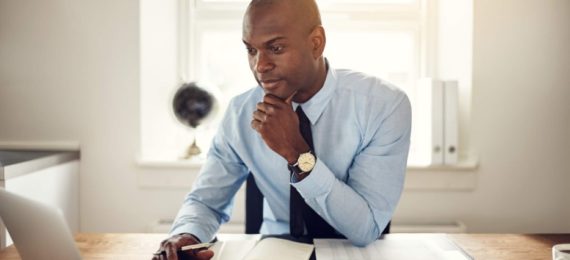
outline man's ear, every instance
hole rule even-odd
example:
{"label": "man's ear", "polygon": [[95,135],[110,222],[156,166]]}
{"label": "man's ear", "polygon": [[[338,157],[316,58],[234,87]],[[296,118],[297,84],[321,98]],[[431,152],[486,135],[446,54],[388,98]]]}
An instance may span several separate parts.
{"label": "man's ear", "polygon": [[311,37],[312,49],[313,58],[316,59],[321,57],[324,51],[324,50],[326,43],[326,37],[325,32],[323,26],[319,25],[315,27],[311,33]]}

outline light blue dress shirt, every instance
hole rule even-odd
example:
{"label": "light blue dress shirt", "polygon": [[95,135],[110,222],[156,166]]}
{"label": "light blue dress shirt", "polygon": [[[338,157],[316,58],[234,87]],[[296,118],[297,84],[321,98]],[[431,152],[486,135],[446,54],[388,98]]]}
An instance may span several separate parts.
{"label": "light blue dress shirt", "polygon": [[391,218],[402,193],[410,141],[411,123],[411,107],[406,94],[399,89],[375,77],[348,70],[333,69],[329,67],[324,85],[320,91],[304,104],[293,104],[293,109],[300,105],[311,122],[312,132],[317,162],[309,176],[298,182],[291,179],[286,160],[268,147],[258,133],[250,126],[257,103],[262,100],[264,93],[262,87],[256,87],[232,99],[209,151],[207,159],[183,204],[172,227],[171,234],[192,233],[204,242],[212,239],[221,224],[229,220],[234,196],[247,177],[249,171],[253,173],[257,184],[264,196],[264,217],[261,234],[289,234],[289,207],[290,185],[294,186],[310,206],[333,227],[348,238],[354,245],[363,246],[377,239]]}

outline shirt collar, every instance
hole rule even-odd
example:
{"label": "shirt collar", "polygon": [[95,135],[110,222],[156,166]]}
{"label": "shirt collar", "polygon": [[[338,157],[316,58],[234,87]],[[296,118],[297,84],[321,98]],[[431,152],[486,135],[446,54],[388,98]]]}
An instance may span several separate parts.
{"label": "shirt collar", "polygon": [[293,108],[296,109],[298,105],[300,105],[310,121],[312,125],[316,124],[333,95],[337,84],[337,78],[336,74],[334,70],[329,64],[328,60],[325,59],[326,64],[328,69],[325,81],[322,88],[312,97],[306,102],[301,104],[293,102]]}

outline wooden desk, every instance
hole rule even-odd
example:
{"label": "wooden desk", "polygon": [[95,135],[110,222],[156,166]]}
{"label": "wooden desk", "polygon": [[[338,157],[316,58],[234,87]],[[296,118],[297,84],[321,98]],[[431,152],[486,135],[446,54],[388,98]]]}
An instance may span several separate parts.
{"label": "wooden desk", "polygon": [[[449,238],[455,242],[476,259],[500,259],[508,260],[512,259],[545,260],[551,259],[551,248],[554,244],[565,243],[570,243],[570,234],[552,234],[536,235],[514,234],[448,234]],[[150,259],[161,241],[165,238],[165,234],[79,234],[74,237],[84,259]],[[4,260],[20,259],[15,247],[12,246],[0,252],[0,259]],[[226,236],[219,239],[224,240],[224,238],[234,239],[238,237],[244,238],[249,235]],[[412,236],[415,234],[389,234],[388,236],[396,235],[399,236]]]}

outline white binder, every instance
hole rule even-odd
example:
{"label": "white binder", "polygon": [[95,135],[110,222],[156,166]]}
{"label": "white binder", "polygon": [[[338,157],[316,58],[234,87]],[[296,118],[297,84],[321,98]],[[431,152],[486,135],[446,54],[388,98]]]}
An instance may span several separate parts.
{"label": "white binder", "polygon": [[439,165],[444,163],[443,154],[443,90],[444,85],[442,81],[434,80],[430,78],[425,78],[418,81],[416,100],[416,105],[413,112],[415,118],[413,127],[416,132],[414,148],[414,152],[418,164],[423,165]]}
{"label": "white binder", "polygon": [[444,102],[443,109],[444,113],[443,120],[444,125],[443,128],[443,134],[444,138],[443,142],[444,146],[444,154],[443,156],[444,164],[453,165],[458,163],[458,108],[459,110],[458,101],[458,81],[444,81],[444,93],[443,98]]}

